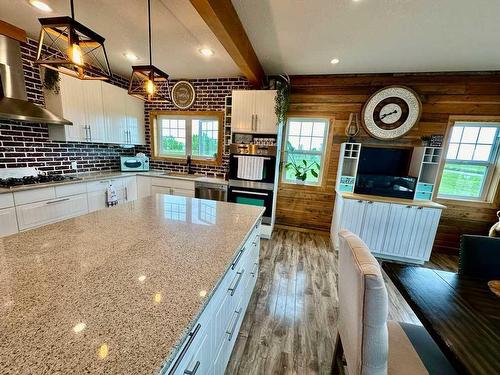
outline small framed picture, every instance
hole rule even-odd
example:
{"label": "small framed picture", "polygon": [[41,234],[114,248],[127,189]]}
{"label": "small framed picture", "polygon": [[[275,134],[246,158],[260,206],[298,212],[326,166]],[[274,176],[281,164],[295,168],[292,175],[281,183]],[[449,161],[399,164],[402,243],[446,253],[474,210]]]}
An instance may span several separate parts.
{"label": "small framed picture", "polygon": [[431,135],[431,140],[430,138],[429,145],[432,147],[442,147],[443,143],[444,137],[443,135]]}

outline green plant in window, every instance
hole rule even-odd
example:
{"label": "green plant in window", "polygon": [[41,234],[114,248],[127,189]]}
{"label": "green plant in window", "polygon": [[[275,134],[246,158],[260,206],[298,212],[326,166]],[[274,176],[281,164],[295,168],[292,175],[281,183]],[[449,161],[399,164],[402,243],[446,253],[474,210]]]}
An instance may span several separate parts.
{"label": "green plant in window", "polygon": [[316,161],[308,161],[303,159],[298,162],[295,160],[293,154],[289,154],[292,161],[288,162],[285,166],[286,169],[292,171],[297,181],[306,181],[309,173],[314,177],[318,178],[319,174],[320,166]]}

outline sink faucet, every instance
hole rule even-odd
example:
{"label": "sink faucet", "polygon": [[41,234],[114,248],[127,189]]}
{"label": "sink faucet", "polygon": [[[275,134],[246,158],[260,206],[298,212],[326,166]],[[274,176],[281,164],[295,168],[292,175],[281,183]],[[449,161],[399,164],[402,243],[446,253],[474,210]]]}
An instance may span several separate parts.
{"label": "sink faucet", "polygon": [[191,155],[187,155],[186,161],[187,167],[187,173],[189,174],[193,174],[193,171],[191,169],[191,161],[192,163]]}

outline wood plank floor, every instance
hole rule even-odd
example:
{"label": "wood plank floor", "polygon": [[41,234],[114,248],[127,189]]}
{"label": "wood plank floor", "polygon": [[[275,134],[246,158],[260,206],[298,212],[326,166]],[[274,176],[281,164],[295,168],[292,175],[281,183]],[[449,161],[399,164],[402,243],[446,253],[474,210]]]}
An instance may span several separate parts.
{"label": "wood plank floor", "polygon": [[[336,330],[338,300],[336,290],[337,258],[331,247],[328,236],[279,229],[274,231],[272,238],[261,242],[260,271],[259,278],[226,371],[226,375],[269,374],[329,374],[331,366]],[[391,282],[386,278],[389,294],[389,319],[421,324]],[[432,258],[429,267],[456,271],[456,258],[439,254]]]}

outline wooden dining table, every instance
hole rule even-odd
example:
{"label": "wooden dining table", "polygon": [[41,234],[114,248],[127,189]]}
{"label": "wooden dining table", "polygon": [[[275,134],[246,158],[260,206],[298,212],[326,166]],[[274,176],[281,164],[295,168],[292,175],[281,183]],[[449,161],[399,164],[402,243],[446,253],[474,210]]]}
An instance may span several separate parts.
{"label": "wooden dining table", "polygon": [[493,293],[487,285],[489,281],[462,276],[455,273],[414,266],[383,262],[382,267],[444,354],[459,373],[470,374],[500,374],[500,298]]}

